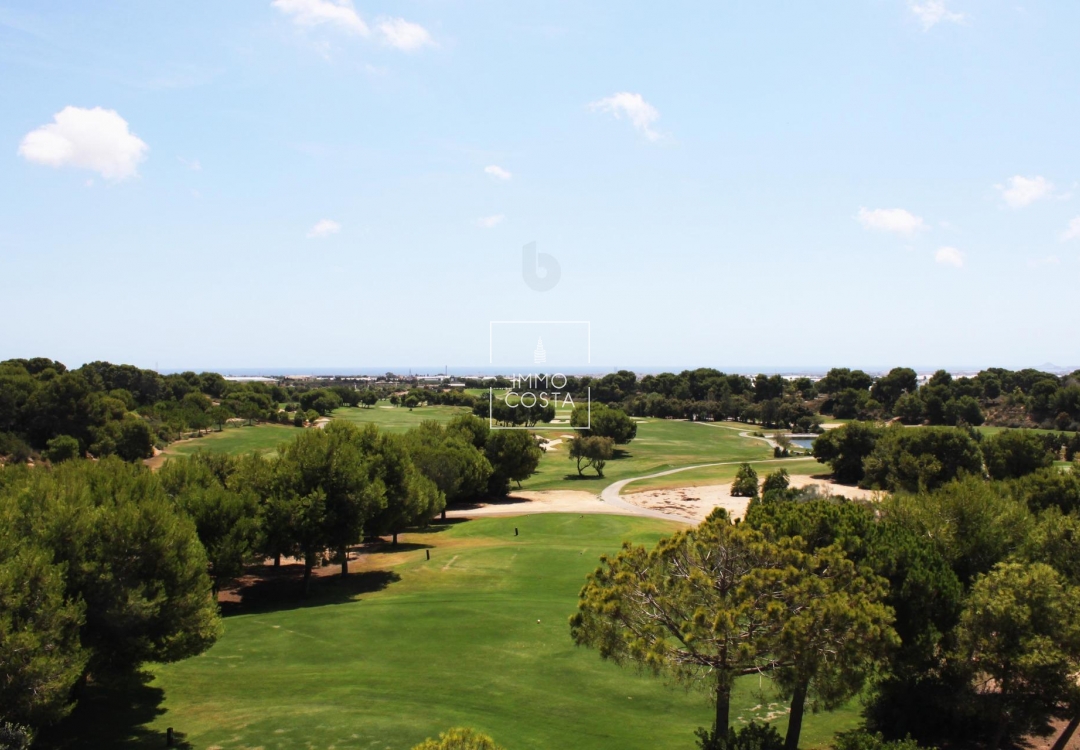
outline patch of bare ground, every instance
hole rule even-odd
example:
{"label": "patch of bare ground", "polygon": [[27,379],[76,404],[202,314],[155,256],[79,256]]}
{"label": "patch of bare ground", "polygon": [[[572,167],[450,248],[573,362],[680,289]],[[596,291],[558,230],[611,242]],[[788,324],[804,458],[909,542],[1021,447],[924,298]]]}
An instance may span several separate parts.
{"label": "patch of bare ground", "polygon": [[[743,518],[750,499],[731,495],[732,483],[727,484],[642,491],[621,495],[623,500],[642,508],[679,516],[695,522],[703,520],[717,507],[723,507],[734,518]],[[817,485],[821,493],[841,496],[853,499],[870,499],[875,495],[873,491],[833,483],[828,478],[813,476],[791,476],[790,487],[801,488],[811,485]]]}

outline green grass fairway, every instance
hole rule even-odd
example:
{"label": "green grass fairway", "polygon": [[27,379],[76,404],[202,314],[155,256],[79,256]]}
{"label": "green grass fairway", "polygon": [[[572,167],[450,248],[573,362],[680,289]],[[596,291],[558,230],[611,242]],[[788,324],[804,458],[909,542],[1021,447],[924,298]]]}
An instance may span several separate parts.
{"label": "green grass fairway", "polygon": [[423,421],[428,420],[447,422],[456,415],[471,413],[469,409],[462,407],[440,406],[430,406],[418,407],[410,411],[405,407],[391,407],[387,401],[381,401],[372,408],[355,408],[345,407],[335,410],[331,416],[335,419],[340,419],[363,425],[373,423],[390,432],[400,433],[418,425]]}
{"label": "green grass fairway", "polygon": [[[572,489],[599,493],[604,487],[618,480],[654,473],[675,467],[730,461],[752,461],[772,458],[772,450],[765,442],[739,436],[739,432],[751,429],[745,425],[732,429],[711,424],[669,420],[647,420],[638,424],[637,437],[626,446],[618,446],[623,455],[607,463],[602,480],[591,470],[587,470],[584,479],[577,476],[575,463],[569,459],[565,442],[548,451],[541,461],[538,473],[523,483],[522,490]],[[564,433],[558,430],[541,433],[546,437],[558,439]]]}
{"label": "green grass fairway", "polygon": [[241,427],[230,427],[221,432],[213,431],[199,438],[190,439],[168,446],[165,454],[186,456],[201,450],[213,453],[246,454],[254,451],[266,455],[274,454],[281,443],[291,441],[300,432],[300,428],[290,426],[265,424]]}
{"label": "green grass fairway", "polygon": [[1036,428],[1016,428],[988,426],[980,426],[975,429],[987,436],[995,435],[1008,430],[1022,429],[1028,432],[1041,435],[1046,434],[1060,434],[1071,435],[1070,431],[1051,430]]}
{"label": "green grass fairway", "polygon": [[[623,490],[623,494],[649,490],[725,484],[733,481],[738,470],[738,464],[692,469],[674,474],[630,483]],[[783,468],[791,475],[829,474],[829,467],[812,459],[801,459],[790,458],[781,460],[752,463],[762,480],[766,474]]]}
{"label": "green grass fairway", "polygon": [[[573,646],[566,618],[574,611],[577,594],[601,554],[616,551],[624,538],[650,544],[677,527],[649,519],[601,515],[544,514],[463,522],[404,537],[402,552],[369,555],[365,575],[353,575],[352,590],[363,589],[364,579],[380,583],[354,599],[336,579],[319,580],[317,593],[305,606],[290,597],[280,607],[227,617],[225,636],[203,656],[153,668],[153,682],[124,697],[122,707],[89,703],[72,718],[80,749],[160,748],[165,727],[174,727],[196,750],[327,750],[350,748],[404,750],[450,726],[471,726],[491,735],[509,750],[685,750],[694,747],[693,729],[711,722],[712,710],[704,694],[666,685],[663,680],[602,661],[595,651]],[[742,723],[784,708],[774,696],[760,694],[758,677],[741,679],[735,692],[731,716]],[[851,728],[858,718],[852,708],[831,714],[807,715],[803,747],[822,746],[837,729]],[[144,726],[122,726],[126,716],[143,716]],[[431,561],[425,561],[424,546],[430,546]]]}

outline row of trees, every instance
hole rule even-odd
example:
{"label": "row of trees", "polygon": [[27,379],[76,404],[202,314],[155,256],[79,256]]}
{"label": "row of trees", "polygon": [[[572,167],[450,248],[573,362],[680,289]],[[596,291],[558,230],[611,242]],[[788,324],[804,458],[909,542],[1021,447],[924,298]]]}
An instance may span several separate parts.
{"label": "row of trees", "polygon": [[272,458],[200,454],[169,460],[158,473],[112,458],[96,461],[65,461],[51,467],[7,467],[0,471],[0,720],[40,728],[65,716],[89,676],[97,680],[135,669],[145,661],[169,662],[199,653],[212,643],[221,629],[214,593],[255,561],[291,557],[303,561],[305,595],[316,566],[335,561],[348,576],[348,550],[366,538],[388,535],[394,540],[406,528],[425,525],[450,503],[503,494],[536,471],[542,451],[528,432],[490,430],[484,420],[463,414],[446,425],[426,421],[406,434],[396,435],[342,421],[299,433]]}
{"label": "row of trees", "polygon": [[[986,420],[1002,426],[1034,426],[1074,431],[1080,423],[1080,372],[1062,376],[1031,369],[1013,371],[991,367],[972,377],[954,378],[946,371],[938,371],[920,388],[919,376],[912,368],[898,367],[877,378],[859,369],[834,368],[816,382],[808,377],[787,379],[779,375],[760,374],[753,377],[706,368],[638,377],[633,372],[624,370],[597,378],[568,376],[565,390],[580,400],[589,392],[594,402],[620,406],[631,415],[662,418],[729,419],[813,432],[822,415],[846,419],[881,420],[895,417],[909,424],[951,425],[980,425]],[[487,387],[488,383],[477,381],[471,385]],[[496,387],[506,384],[498,380],[490,382]]]}
{"label": "row of trees", "polygon": [[916,491],[922,489],[934,489],[966,473],[1000,480],[1017,479],[1049,468],[1059,456],[1073,454],[1080,443],[1076,435],[1054,434],[1041,435],[1022,430],[1004,430],[991,436],[969,429],[945,427],[906,428],[900,425],[883,427],[874,423],[852,422],[816,438],[812,453],[819,461],[830,464],[834,479],[872,489]]}
{"label": "row of trees", "polygon": [[445,426],[428,420],[402,436],[380,432],[376,426],[334,421],[323,429],[303,431],[271,459],[203,454],[167,462],[158,475],[168,493],[194,520],[210,561],[210,571],[217,588],[238,574],[246,564],[257,559],[291,557],[304,562],[304,592],[308,591],[313,570],[326,559],[340,563],[343,576],[348,574],[348,549],[367,537],[390,535],[396,545],[398,533],[409,527],[424,526],[450,503],[466,502],[486,495],[506,495],[513,482],[520,482],[535,473],[542,452],[528,432],[490,431],[484,421],[464,414]]}

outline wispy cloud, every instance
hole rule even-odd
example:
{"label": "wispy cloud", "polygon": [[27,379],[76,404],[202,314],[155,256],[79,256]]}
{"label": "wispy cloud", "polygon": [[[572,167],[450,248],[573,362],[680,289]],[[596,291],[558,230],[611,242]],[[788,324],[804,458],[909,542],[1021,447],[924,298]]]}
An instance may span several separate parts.
{"label": "wispy cloud", "polygon": [[329,219],[322,219],[315,224],[308,232],[307,237],[320,239],[325,238],[338,233],[341,229],[341,225],[336,221]]}
{"label": "wispy cloud", "polygon": [[[290,18],[295,25],[308,28],[320,26],[330,26],[351,35],[367,38],[373,35],[372,30],[360,15],[350,0],[273,0],[271,6]],[[429,31],[420,25],[401,18],[384,17],[377,20],[374,31],[378,39],[388,46],[402,51],[411,52],[427,46],[436,46]],[[328,46],[325,42],[317,46],[324,57],[329,57]]]}
{"label": "wispy cloud", "polygon": [[490,165],[485,167],[484,172],[496,180],[505,181],[509,181],[513,175],[508,171],[497,165]]}
{"label": "wispy cloud", "polygon": [[379,21],[377,29],[384,43],[397,49],[408,52],[414,51],[427,46],[434,46],[434,41],[430,33],[423,27],[418,24],[407,21],[401,18],[387,18]]}
{"label": "wispy cloud", "polygon": [[955,247],[945,246],[938,249],[935,255],[935,261],[939,264],[952,266],[958,268],[963,267],[964,263],[964,254]]}
{"label": "wispy cloud", "polygon": [[349,33],[367,37],[371,31],[353,6],[350,0],[273,0],[271,6],[288,16],[299,26],[310,27],[325,25],[333,26]]}
{"label": "wispy cloud", "polygon": [[649,141],[657,141],[661,139],[661,134],[653,129],[653,125],[660,117],[658,110],[644,99],[640,93],[621,92],[591,103],[589,107],[594,111],[610,113],[617,119],[627,118],[635,129],[644,135]]}
{"label": "wispy cloud", "polygon": [[953,12],[945,6],[944,0],[925,0],[925,2],[918,2],[914,0],[909,0],[909,8],[923,26],[924,31],[927,31],[939,23],[943,22],[962,23],[966,17],[963,13]]}
{"label": "wispy cloud", "polygon": [[56,167],[69,166],[91,170],[110,180],[123,180],[137,175],[138,165],[144,160],[149,149],[148,145],[130,131],[128,123],[115,111],[96,107],[91,109],[69,106],[54,115],[53,121],[30,132],[22,139],[18,151],[19,155],[31,162]]}
{"label": "wispy cloud", "polygon": [[191,159],[191,160],[178,156],[177,159],[183,166],[192,171],[201,171],[202,168],[199,159]]}
{"label": "wispy cloud", "polygon": [[1004,185],[1000,184],[995,186],[1000,192],[1007,205],[1012,208],[1020,208],[1025,207],[1035,202],[1053,196],[1054,184],[1042,176],[1028,177],[1017,175],[1008,179]]}
{"label": "wispy cloud", "polygon": [[918,232],[927,228],[922,218],[904,209],[899,208],[887,209],[868,209],[862,206],[855,218],[865,227],[879,231],[885,231],[907,236],[911,236]]}
{"label": "wispy cloud", "polygon": [[475,225],[483,229],[493,229],[504,221],[505,216],[501,214],[485,217],[481,217],[475,221]]}
{"label": "wispy cloud", "polygon": [[1068,228],[1063,233],[1061,236],[1061,241],[1067,241],[1080,239],[1080,215],[1070,221]]}

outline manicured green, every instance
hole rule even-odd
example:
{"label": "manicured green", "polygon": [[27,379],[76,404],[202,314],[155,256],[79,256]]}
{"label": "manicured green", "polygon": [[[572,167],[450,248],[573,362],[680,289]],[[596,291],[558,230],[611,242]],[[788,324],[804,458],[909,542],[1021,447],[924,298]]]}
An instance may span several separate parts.
{"label": "manicured green", "polygon": [[551,439],[564,439],[563,443],[548,450],[541,462],[538,474],[523,483],[522,490],[573,489],[599,493],[605,486],[622,479],[650,474],[677,467],[732,461],[752,461],[772,458],[772,449],[763,441],[739,436],[748,428],[744,425],[737,429],[706,423],[652,419],[639,421],[637,436],[630,444],[616,447],[616,458],[607,463],[602,479],[588,472],[584,478],[578,477],[574,463],[568,457],[565,435],[573,434],[569,429],[564,433],[558,430],[540,433]]}
{"label": "manicured green", "polygon": [[[402,552],[370,555],[362,567],[369,582],[399,576],[384,588],[351,598],[336,579],[321,579],[308,605],[289,599],[278,609],[227,617],[224,637],[202,657],[153,668],[154,680],[143,694],[161,691],[162,705],[142,713],[148,725],[129,729],[141,742],[97,741],[93,726],[82,725],[79,748],[163,747],[160,731],[171,725],[195,748],[290,750],[353,748],[405,749],[452,726],[470,726],[490,735],[509,750],[685,750],[694,746],[693,729],[712,721],[707,696],[667,686],[663,680],[602,661],[596,652],[572,645],[568,624],[579,590],[601,554],[615,552],[624,538],[651,545],[678,527],[649,519],[603,515],[548,514],[468,521],[404,536]],[[758,677],[739,681],[731,714],[737,723],[774,716],[782,733],[785,706],[759,689]],[[822,746],[834,732],[856,724],[854,709],[808,717],[803,747]],[[92,717],[115,735],[117,718],[100,704]],[[430,546],[432,560],[426,561],[423,546]],[[356,575],[352,590],[365,579]]]}
{"label": "manicured green", "polygon": [[373,423],[390,432],[402,433],[426,420],[433,420],[441,422],[447,422],[456,415],[470,413],[470,410],[462,407],[440,406],[423,406],[410,410],[403,406],[391,406],[388,401],[381,401],[371,408],[345,407],[335,410],[331,416],[335,419],[341,419],[363,425]]}
{"label": "manicured green", "polygon": [[[1004,431],[1018,428],[986,426],[981,426],[974,428],[987,436],[994,435]],[[1070,434],[1070,431],[1050,430],[1037,428],[1025,429],[1029,432],[1036,434]]]}
{"label": "manicured green", "polygon": [[214,430],[200,437],[186,440],[173,444],[166,450],[166,454],[186,456],[201,450],[213,453],[245,454],[255,452],[266,455],[273,455],[281,443],[290,441],[300,432],[300,428],[283,425],[260,424],[252,426],[229,427],[220,432]]}

